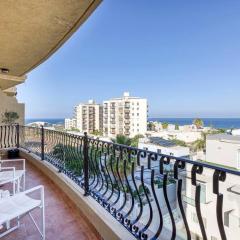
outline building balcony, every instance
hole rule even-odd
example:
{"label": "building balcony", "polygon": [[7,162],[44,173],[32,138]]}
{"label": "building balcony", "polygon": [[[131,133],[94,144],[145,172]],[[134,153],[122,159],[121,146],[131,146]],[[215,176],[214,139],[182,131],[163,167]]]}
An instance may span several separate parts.
{"label": "building balcony", "polygon": [[126,126],[125,124],[124,128],[127,130],[131,129],[130,128],[130,126]]}
{"label": "building balcony", "polygon": [[[239,199],[240,192],[238,182],[240,178],[240,171],[221,167],[198,161],[166,155],[159,153],[103,141],[85,136],[74,135],[42,128],[14,126],[0,126],[0,134],[1,138],[0,145],[1,149],[18,148],[20,152],[20,157],[27,159],[27,188],[42,183],[46,189],[46,226],[48,239],[81,239],[84,235],[92,239],[123,239],[194,239],[193,228],[197,226],[199,236],[204,239],[212,239],[207,230],[211,227],[215,230],[215,237],[219,239],[232,239],[231,231],[238,235],[240,230],[238,224],[231,224],[238,210],[237,204],[233,204],[232,199]],[[21,225],[18,230],[2,239],[31,239],[36,234],[28,219],[23,216]]]}

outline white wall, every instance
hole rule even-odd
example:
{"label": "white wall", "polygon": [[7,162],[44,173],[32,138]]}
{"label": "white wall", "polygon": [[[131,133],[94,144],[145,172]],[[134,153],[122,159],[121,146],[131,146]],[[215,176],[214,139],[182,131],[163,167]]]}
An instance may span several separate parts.
{"label": "white wall", "polygon": [[206,144],[206,161],[219,164],[226,166],[235,168],[240,169],[240,141],[239,143],[235,142],[236,143],[232,142],[221,140],[223,141],[219,140],[207,139]]}
{"label": "white wall", "polygon": [[181,146],[173,147],[165,147],[157,145],[150,143],[139,142],[138,147],[138,148],[148,150],[153,152],[157,152],[161,153],[158,150],[162,150],[161,151],[162,154],[171,155],[176,156],[174,157],[178,157],[189,156],[190,155],[190,151],[188,147],[179,147]]}

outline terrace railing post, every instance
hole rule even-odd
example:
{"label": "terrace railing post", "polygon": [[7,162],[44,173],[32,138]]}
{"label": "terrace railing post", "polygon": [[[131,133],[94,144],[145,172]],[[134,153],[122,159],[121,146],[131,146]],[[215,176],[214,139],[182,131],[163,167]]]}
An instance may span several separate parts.
{"label": "terrace railing post", "polygon": [[44,155],[44,128],[45,127],[41,126],[41,160],[44,160],[45,156]]}
{"label": "terrace railing post", "polygon": [[88,137],[86,132],[84,133],[83,150],[83,156],[84,160],[83,158],[84,176],[84,189],[85,191],[84,196],[88,196],[89,194],[89,163],[88,146]]}
{"label": "terrace railing post", "polygon": [[19,148],[20,144],[19,145],[20,141],[20,128],[18,123],[16,126],[16,147]]}

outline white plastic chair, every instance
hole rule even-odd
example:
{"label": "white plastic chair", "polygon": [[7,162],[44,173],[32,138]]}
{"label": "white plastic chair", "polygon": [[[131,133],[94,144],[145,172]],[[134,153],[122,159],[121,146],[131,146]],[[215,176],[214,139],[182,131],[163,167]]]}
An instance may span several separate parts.
{"label": "white plastic chair", "polygon": [[[25,166],[25,159],[11,159],[7,160],[1,160],[0,163],[0,185],[3,185],[7,183],[12,183],[13,185],[13,194],[22,190],[24,191],[25,189],[25,175],[26,171]],[[9,167],[4,167],[3,165],[7,163],[9,163],[20,162],[18,161],[22,162],[22,169],[18,170],[15,169],[17,168],[13,166]],[[22,181],[22,185],[21,187],[21,183]],[[17,190],[16,188],[17,185]]]}
{"label": "white plastic chair", "polygon": [[[0,233],[0,238],[10,233],[20,227],[20,217],[28,213],[41,236],[42,239],[45,240],[45,217],[44,194],[44,187],[41,185],[38,186],[33,188],[26,191],[15,194],[15,195],[0,199],[0,226],[6,224],[7,226],[9,222],[14,219],[18,219],[16,225],[10,228],[10,225],[9,228],[8,226],[6,231],[1,234]],[[41,209],[41,226],[40,228],[31,214],[31,211],[38,208]],[[40,192],[40,199],[35,199],[27,195],[36,191],[39,190]]]}

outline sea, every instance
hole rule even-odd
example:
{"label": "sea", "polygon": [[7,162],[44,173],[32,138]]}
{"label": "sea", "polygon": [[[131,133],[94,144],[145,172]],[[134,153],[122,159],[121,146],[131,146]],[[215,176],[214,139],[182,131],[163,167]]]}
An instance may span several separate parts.
{"label": "sea", "polygon": [[[240,128],[240,118],[200,118],[204,121],[204,126],[215,127],[213,128],[233,129]],[[193,123],[194,119],[195,118],[150,118],[147,120],[151,121],[168,122],[169,124],[188,125]],[[31,118],[27,119],[26,120],[26,124],[39,121],[44,122],[46,122],[52,124],[64,124],[64,119],[62,118]]]}

